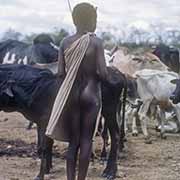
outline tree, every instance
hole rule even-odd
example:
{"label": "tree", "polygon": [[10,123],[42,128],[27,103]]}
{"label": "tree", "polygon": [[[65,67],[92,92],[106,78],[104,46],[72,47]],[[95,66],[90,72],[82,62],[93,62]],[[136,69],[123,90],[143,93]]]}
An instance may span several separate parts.
{"label": "tree", "polygon": [[175,46],[180,44],[180,31],[179,30],[171,29],[172,30],[168,30],[167,33],[167,38],[168,42],[174,45],[175,45]]}
{"label": "tree", "polygon": [[3,42],[4,41],[10,39],[17,40],[21,40],[23,36],[21,33],[16,31],[11,28],[10,28],[5,32],[4,33],[2,37]]}
{"label": "tree", "polygon": [[165,24],[161,23],[157,23],[159,24],[151,24],[150,26],[152,30],[152,31],[154,34],[156,43],[166,43],[166,39],[164,34],[165,30]]}
{"label": "tree", "polygon": [[39,34],[33,33],[29,35],[25,35],[25,38],[24,36],[23,40],[25,43],[32,44],[33,43],[33,39]]}
{"label": "tree", "polygon": [[102,32],[100,36],[103,41],[104,47],[107,49],[112,49],[117,42],[116,41],[115,37],[109,32]]}
{"label": "tree", "polygon": [[67,31],[63,28],[60,29],[60,30],[56,28],[55,27],[55,31],[50,34],[53,36],[55,44],[58,46],[59,46],[59,45],[63,38],[64,38],[69,35],[68,31]]}

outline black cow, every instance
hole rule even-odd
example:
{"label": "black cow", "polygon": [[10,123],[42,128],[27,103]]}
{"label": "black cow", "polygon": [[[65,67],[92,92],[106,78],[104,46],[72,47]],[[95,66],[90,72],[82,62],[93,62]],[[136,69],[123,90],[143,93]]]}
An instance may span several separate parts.
{"label": "black cow", "polygon": [[[102,85],[102,114],[105,119],[105,124],[108,130],[109,130],[111,141],[111,146],[109,155],[106,168],[104,170],[102,175],[108,179],[114,179],[116,176],[117,170],[117,166],[118,152],[122,150],[124,146],[123,141],[124,143],[125,135],[124,127],[125,115],[126,96],[127,94],[127,84],[125,75],[120,72],[116,68],[108,67],[108,70],[109,78],[108,82],[103,82]],[[122,99],[121,97],[122,94]]]}
{"label": "black cow", "polygon": [[[6,112],[10,112],[17,111],[21,113],[28,119],[33,122],[37,123],[38,139],[38,151],[40,155],[41,159],[41,166],[39,174],[36,178],[36,180],[44,180],[44,174],[49,172],[52,165],[52,152],[53,140],[45,136],[45,132],[51,112],[56,95],[61,84],[63,80],[51,73],[51,71],[31,67],[33,66],[23,65],[17,65],[0,65],[0,109]],[[124,137],[124,131],[122,127],[124,127],[125,100],[126,96],[126,81],[124,76],[116,69],[108,68],[109,76],[109,82],[102,82],[102,113],[106,120],[108,129],[110,133],[111,139],[111,149],[108,161],[107,166],[103,173],[103,176],[109,179],[114,179],[116,175],[117,169],[117,154],[119,143],[120,143],[121,148],[123,147],[122,140]],[[123,116],[120,122],[116,117],[116,110],[121,110],[121,104],[119,100],[124,88],[123,105]]]}
{"label": "black cow", "polygon": [[175,79],[170,81],[172,82],[170,83],[176,84],[176,88],[170,97],[170,98],[174,104],[176,104],[180,103],[180,79]]}
{"label": "black cow", "polygon": [[53,44],[53,40],[49,35],[45,34],[40,34],[33,40],[33,44],[29,44],[15,40],[7,40],[0,43],[0,63],[16,64],[30,64],[41,63],[43,64],[47,63],[51,63],[57,61],[58,51],[57,47]]}
{"label": "black cow", "polygon": [[158,57],[159,57],[161,61],[165,64],[173,71],[177,73],[179,73],[180,66],[179,57],[179,53],[178,49],[174,48],[171,48],[163,44],[159,44],[155,49],[153,53]]}

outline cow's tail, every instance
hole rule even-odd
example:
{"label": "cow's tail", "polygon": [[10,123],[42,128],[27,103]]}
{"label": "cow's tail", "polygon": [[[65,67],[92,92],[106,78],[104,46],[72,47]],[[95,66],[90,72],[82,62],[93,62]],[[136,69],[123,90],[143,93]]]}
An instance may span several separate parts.
{"label": "cow's tail", "polygon": [[122,96],[123,94],[122,99],[122,118],[121,129],[121,133],[123,140],[125,137],[125,118],[126,104],[127,90],[127,82],[126,78],[123,79],[125,80],[124,83],[123,93]]}
{"label": "cow's tail", "polygon": [[119,151],[122,151],[123,147],[124,149],[125,133],[125,111],[126,105],[127,89],[127,82],[125,77],[124,79],[124,87],[123,87],[120,99],[118,106],[118,114],[119,124],[120,122],[119,127],[119,137],[120,135],[119,139],[120,137],[119,142]]}

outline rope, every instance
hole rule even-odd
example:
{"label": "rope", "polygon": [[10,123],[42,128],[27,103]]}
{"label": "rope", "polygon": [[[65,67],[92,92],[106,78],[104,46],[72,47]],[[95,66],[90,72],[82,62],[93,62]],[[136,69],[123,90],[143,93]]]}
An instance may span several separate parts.
{"label": "rope", "polygon": [[66,0],[68,1],[68,6],[71,13],[72,16],[72,10],[70,2],[70,0]]}

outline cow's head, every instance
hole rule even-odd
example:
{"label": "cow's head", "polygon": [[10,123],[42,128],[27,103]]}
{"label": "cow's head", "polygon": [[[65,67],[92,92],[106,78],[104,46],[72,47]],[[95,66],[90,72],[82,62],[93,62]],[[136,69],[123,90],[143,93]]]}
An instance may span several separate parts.
{"label": "cow's head", "polygon": [[33,41],[35,54],[37,61],[34,63],[49,63],[56,62],[58,58],[58,49],[59,49],[54,43],[53,39],[47,34],[41,34],[37,36]]}
{"label": "cow's head", "polygon": [[165,70],[163,71],[165,71],[169,69],[165,64],[163,64],[157,56],[146,50],[127,51],[126,48],[121,48],[113,55],[115,56],[114,58],[113,65],[117,67],[120,71],[131,76],[137,71],[144,69]]}
{"label": "cow's head", "polygon": [[171,46],[170,47],[163,44],[159,44],[154,50],[153,53],[157,56],[158,56],[161,61],[165,64],[173,71],[179,73],[179,53],[178,49],[175,48]]}
{"label": "cow's head", "polygon": [[170,98],[174,104],[176,104],[180,102],[180,79],[174,79],[170,81],[172,83],[176,85],[176,88],[170,97]]}
{"label": "cow's head", "polygon": [[144,52],[146,53],[137,54],[133,55],[131,60],[133,61],[131,62],[133,67],[134,67],[135,71],[141,70],[144,69],[162,70],[166,70],[165,71],[169,69],[166,65],[162,63],[158,57],[153,54],[149,52]]}

